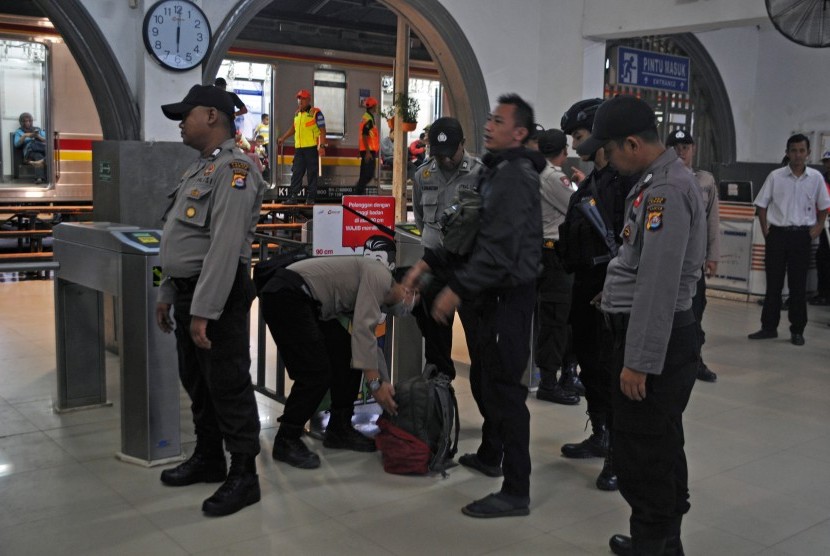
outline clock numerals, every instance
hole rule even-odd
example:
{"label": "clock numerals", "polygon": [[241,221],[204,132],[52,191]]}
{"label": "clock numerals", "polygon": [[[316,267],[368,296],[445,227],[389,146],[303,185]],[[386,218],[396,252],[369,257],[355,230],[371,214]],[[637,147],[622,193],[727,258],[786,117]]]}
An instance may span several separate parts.
{"label": "clock numerals", "polygon": [[149,53],[166,68],[176,71],[185,71],[193,68],[203,61],[210,49],[211,33],[209,22],[202,11],[189,0],[160,0],[150,8],[145,17],[144,26],[144,42]]}

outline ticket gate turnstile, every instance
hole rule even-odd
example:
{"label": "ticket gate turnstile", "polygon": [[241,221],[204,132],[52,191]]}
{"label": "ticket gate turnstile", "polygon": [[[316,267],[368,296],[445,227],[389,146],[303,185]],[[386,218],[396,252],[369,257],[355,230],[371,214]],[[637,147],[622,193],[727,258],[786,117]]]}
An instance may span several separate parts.
{"label": "ticket gate turnstile", "polygon": [[161,232],[116,223],[96,222],[92,223],[63,223],[54,228],[54,255],[60,266],[55,279],[55,307],[58,389],[56,410],[65,411],[107,405],[106,390],[103,294],[109,294],[115,297],[116,329],[119,335],[121,398],[121,451],[116,454],[121,460],[146,465],[158,465],[181,459],[179,384],[177,358],[174,335],[162,333],[155,323],[156,292],[160,277],[159,249]]}
{"label": "ticket gate turnstile", "polygon": [[[387,344],[386,354],[393,382],[398,382],[422,374],[424,363],[424,344],[420,330],[414,317],[405,318],[389,318],[387,326],[391,326],[391,341]],[[413,223],[397,223],[395,227],[395,240],[397,244],[397,267],[412,266],[422,258],[424,250],[422,245],[420,232]]]}

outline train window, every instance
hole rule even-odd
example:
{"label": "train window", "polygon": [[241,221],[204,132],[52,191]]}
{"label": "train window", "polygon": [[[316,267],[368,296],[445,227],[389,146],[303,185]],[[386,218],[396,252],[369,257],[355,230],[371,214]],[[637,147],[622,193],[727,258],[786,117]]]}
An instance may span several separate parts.
{"label": "train window", "polygon": [[327,70],[315,70],[314,75],[314,89],[313,94],[314,104],[321,109],[325,117],[326,123],[326,132],[328,137],[342,138],[345,132],[346,84],[346,74],[343,72]]}
{"label": "train window", "polygon": [[[49,135],[46,108],[46,86],[47,50],[45,45],[34,42],[0,39],[0,136],[2,171],[2,180],[5,185],[36,184],[47,184],[51,149],[47,149]],[[20,145],[15,148],[15,138]]]}

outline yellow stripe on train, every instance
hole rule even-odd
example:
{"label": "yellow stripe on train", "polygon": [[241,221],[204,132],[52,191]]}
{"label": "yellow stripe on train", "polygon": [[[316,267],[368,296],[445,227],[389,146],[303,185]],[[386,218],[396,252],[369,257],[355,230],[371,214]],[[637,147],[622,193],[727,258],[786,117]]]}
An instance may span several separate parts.
{"label": "yellow stripe on train", "polygon": [[59,159],[62,161],[92,161],[92,151],[81,151],[61,150],[59,153]]}
{"label": "yellow stripe on train", "polygon": [[[360,159],[356,157],[323,157],[322,162],[323,166],[360,166]],[[277,157],[275,162],[279,164],[290,165],[293,163],[293,155],[285,155],[282,157]]]}

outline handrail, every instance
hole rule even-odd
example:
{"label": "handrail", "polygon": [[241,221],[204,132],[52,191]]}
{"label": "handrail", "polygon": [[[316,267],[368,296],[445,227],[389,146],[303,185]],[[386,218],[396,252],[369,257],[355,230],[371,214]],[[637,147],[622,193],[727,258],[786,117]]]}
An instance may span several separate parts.
{"label": "handrail", "polygon": [[54,177],[53,181],[55,183],[59,180],[61,172],[60,159],[60,131],[53,131],[53,159]]}

